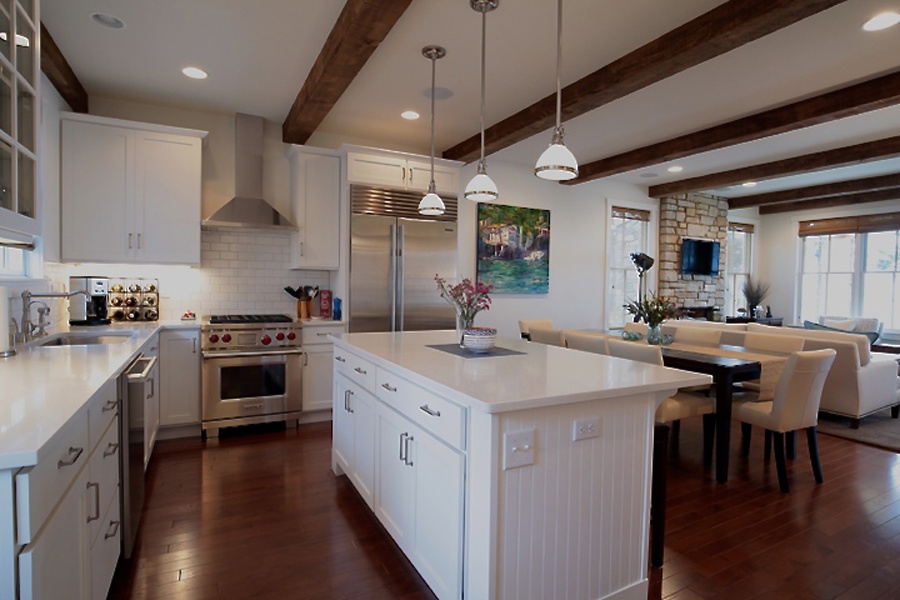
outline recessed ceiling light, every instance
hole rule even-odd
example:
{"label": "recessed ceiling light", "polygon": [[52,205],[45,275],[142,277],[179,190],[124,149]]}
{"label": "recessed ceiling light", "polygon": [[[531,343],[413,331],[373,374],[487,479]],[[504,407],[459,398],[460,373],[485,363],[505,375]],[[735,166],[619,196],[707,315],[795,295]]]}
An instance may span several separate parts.
{"label": "recessed ceiling light", "polygon": [[126,26],[124,22],[116,17],[108,14],[100,13],[94,13],[91,17],[94,22],[105,27],[113,29],[122,29]]}
{"label": "recessed ceiling light", "polygon": [[748,188],[755,187],[758,183],[754,181],[749,181],[741,184],[743,187]]}
{"label": "recessed ceiling light", "polygon": [[197,79],[204,79],[208,77],[207,73],[201,69],[196,67],[185,67],[182,71],[184,75],[190,78]]}
{"label": "recessed ceiling light", "polygon": [[402,118],[408,120],[416,120],[420,118],[419,113],[411,110],[407,110],[400,114]]}
{"label": "recessed ceiling light", "polygon": [[658,174],[654,172],[647,172],[649,173],[644,173],[640,174],[641,179],[642,178],[653,178],[658,177]]}
{"label": "recessed ceiling light", "polygon": [[683,171],[683,167],[678,165],[673,165],[668,168],[667,171],[671,173],[678,173]]}
{"label": "recessed ceiling light", "polygon": [[900,14],[892,11],[885,11],[873,17],[863,24],[862,29],[871,32],[886,29],[900,23]]}

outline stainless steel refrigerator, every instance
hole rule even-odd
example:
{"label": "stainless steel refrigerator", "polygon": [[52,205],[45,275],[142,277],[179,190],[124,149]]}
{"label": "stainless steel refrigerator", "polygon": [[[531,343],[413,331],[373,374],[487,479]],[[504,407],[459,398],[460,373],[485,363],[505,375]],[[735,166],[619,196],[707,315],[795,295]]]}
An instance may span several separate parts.
{"label": "stainless steel refrigerator", "polygon": [[364,214],[353,214],[351,220],[351,242],[349,332],[377,332],[455,329],[455,313],[450,304],[440,297],[434,278],[437,273],[453,284],[457,277],[457,225],[451,221],[435,221]]}

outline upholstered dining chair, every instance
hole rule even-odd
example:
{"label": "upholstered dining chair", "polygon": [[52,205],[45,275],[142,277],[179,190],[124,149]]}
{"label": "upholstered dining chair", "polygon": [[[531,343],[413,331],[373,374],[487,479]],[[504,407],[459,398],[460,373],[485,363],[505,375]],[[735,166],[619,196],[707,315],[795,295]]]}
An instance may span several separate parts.
{"label": "upholstered dining chair", "polygon": [[818,454],[817,435],[817,419],[822,390],[827,376],[837,354],[832,348],[823,350],[794,352],[789,357],[775,390],[773,401],[739,401],[734,407],[734,418],[741,420],[742,440],[742,456],[748,456],[751,436],[751,426],[755,425],[766,429],[766,459],[769,453],[769,438],[773,436],[778,479],[781,492],[786,493],[790,490],[787,479],[785,452],[785,434],[805,429],[813,472],[817,483],[823,483],[823,478]]}
{"label": "upholstered dining chair", "polygon": [[608,352],[607,341],[605,337],[588,333],[576,331],[566,331],[565,336],[566,346],[572,349],[606,355]]}
{"label": "upholstered dining chair", "polygon": [[562,330],[546,327],[531,326],[529,329],[530,338],[532,342],[534,342],[563,347],[565,347],[565,335]]}
{"label": "upholstered dining chair", "polygon": [[[787,354],[803,350],[804,343],[804,339],[799,337],[780,336],[771,334],[752,332],[747,332],[744,337],[743,347],[750,350],[782,354]],[[734,384],[734,388],[755,392],[760,391],[760,382],[757,378],[756,380],[750,380]],[[766,448],[768,452],[768,444]]]}
{"label": "upholstered dining chair", "polygon": [[[671,422],[673,448],[677,448],[680,432],[680,419],[703,415],[703,458],[705,467],[711,465],[715,430],[714,399],[703,393],[681,391],[664,400],[657,409],[655,417],[657,422]],[[608,339],[607,343],[610,356],[664,366],[660,347],[640,342],[631,342],[622,340]]]}
{"label": "upholstered dining chair", "polygon": [[673,336],[675,342],[708,346],[716,346],[720,343],[720,339],[722,331],[718,329],[699,327],[677,327]]}
{"label": "upholstered dining chair", "polygon": [[548,319],[537,319],[535,320],[519,320],[518,322],[521,336],[523,339],[530,340],[530,327],[536,327],[547,328],[552,329],[553,327],[552,320]]}
{"label": "upholstered dining chair", "polygon": [[630,321],[625,323],[624,328],[624,332],[634,332],[641,333],[645,338],[647,335],[649,330],[649,326],[645,323],[641,322],[634,322]]}

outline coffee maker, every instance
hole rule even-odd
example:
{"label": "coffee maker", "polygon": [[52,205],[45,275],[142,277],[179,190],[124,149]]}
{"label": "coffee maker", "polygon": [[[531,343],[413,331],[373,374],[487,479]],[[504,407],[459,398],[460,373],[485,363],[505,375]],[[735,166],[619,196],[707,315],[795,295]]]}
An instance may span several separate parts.
{"label": "coffee maker", "polygon": [[69,299],[70,325],[104,325],[109,324],[107,301],[109,289],[109,279],[104,277],[69,277],[69,288],[70,292],[84,291],[88,295],[78,294],[72,295]]}

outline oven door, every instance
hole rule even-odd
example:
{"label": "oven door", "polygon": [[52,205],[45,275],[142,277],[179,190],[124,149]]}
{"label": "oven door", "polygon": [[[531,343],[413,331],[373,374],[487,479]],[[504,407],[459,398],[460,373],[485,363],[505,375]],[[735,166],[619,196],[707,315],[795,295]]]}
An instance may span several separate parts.
{"label": "oven door", "polygon": [[302,378],[302,350],[267,352],[223,353],[212,352],[204,353],[202,375],[202,418],[203,422],[296,412],[301,411]]}

